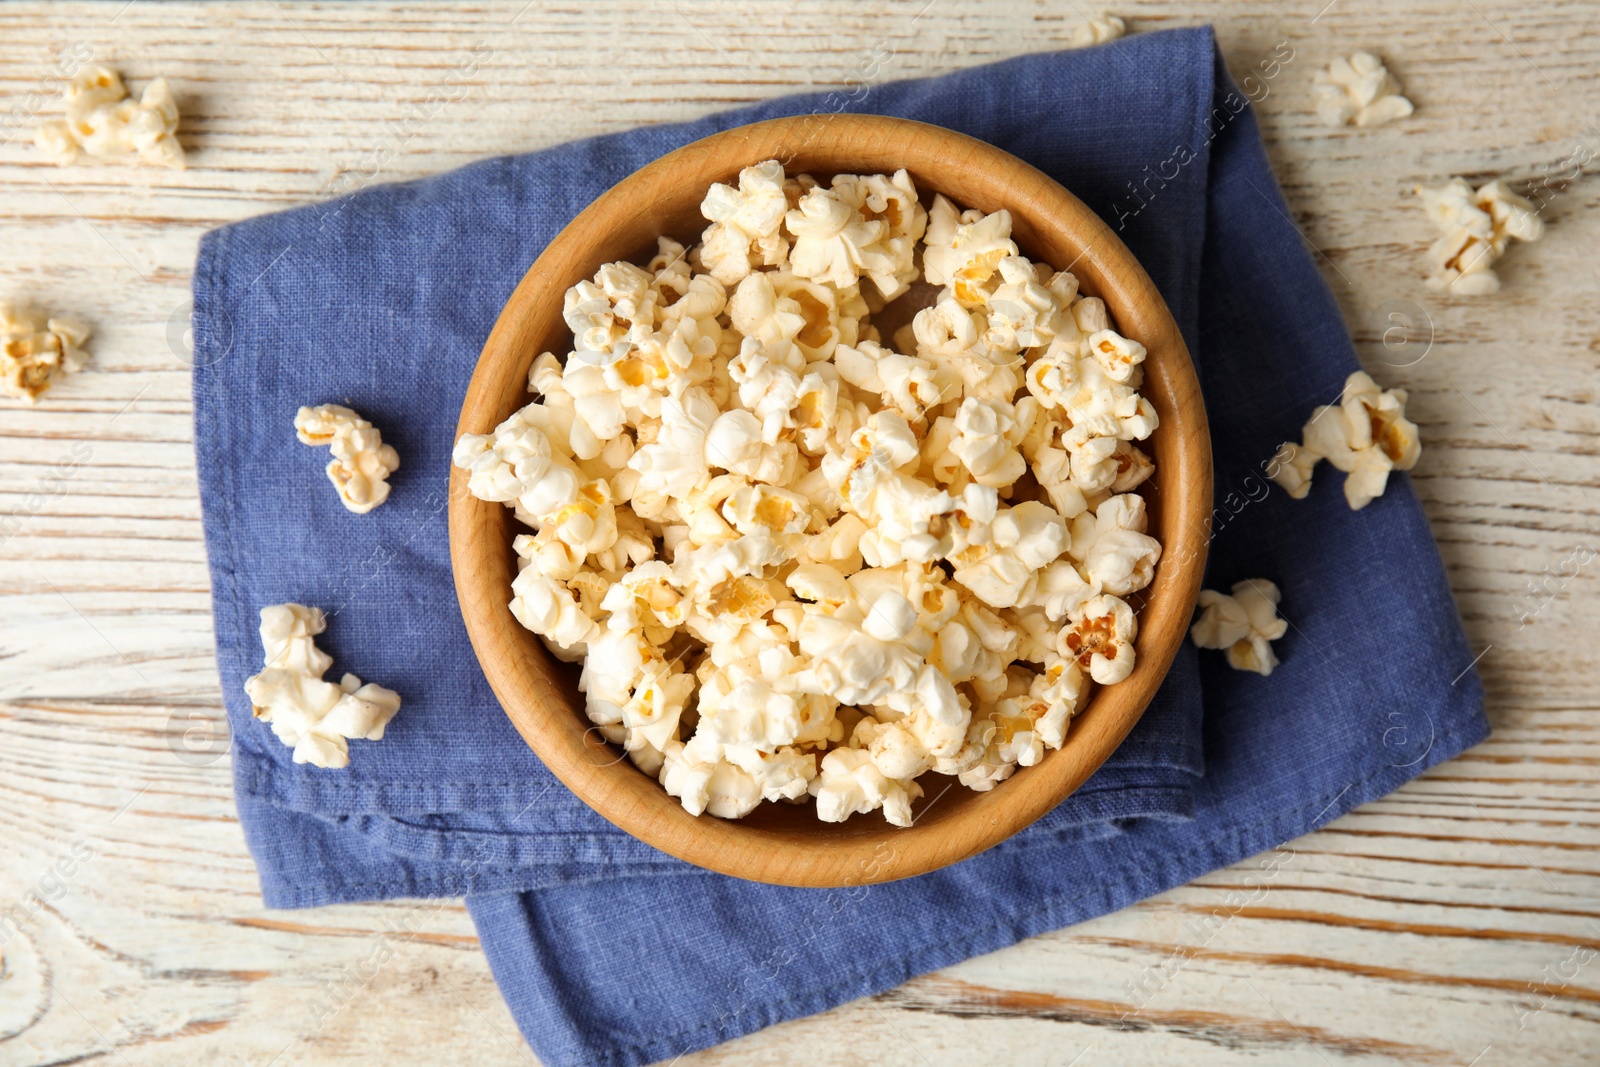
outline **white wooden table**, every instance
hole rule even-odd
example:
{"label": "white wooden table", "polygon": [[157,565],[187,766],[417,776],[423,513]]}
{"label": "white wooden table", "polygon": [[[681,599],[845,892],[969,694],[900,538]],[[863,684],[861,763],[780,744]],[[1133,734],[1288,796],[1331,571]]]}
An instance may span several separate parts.
{"label": "white wooden table", "polygon": [[[189,271],[200,234],[223,222],[319,199],[382,153],[380,180],[412,178],[480,159],[802,90],[837,88],[889,50],[877,80],[932,74],[1061,44],[1086,13],[1070,0],[883,0],[871,5],[662,0],[591,4],[224,5],[19,3],[0,7],[0,117],[50,94],[55,53],[85,45],[136,83],[166,74],[180,98],[191,168],[184,173],[44,165],[28,143],[31,121],[0,152],[0,298],[28,298],[93,322],[92,364],[35,408],[0,405],[0,513],[23,517],[0,545],[0,912],[34,890],[44,902],[0,952],[0,1064],[522,1063],[531,1059],[495,989],[463,908],[429,902],[267,912],[234,813],[227,758],[180,760],[173,737],[222,720],[192,455],[188,367],[182,357]],[[1585,0],[1306,0],[1185,4],[1130,1],[1115,9],[1138,31],[1211,20],[1237,74],[1287,39],[1297,52],[1258,109],[1279,178],[1376,378],[1408,389],[1427,446],[1414,477],[1446,560],[1488,690],[1494,738],[1408,787],[1288,846],[1293,856],[1238,908],[1253,859],[1126,910],[682,1060],[683,1064],[1389,1064],[1581,1064],[1600,1060],[1600,724],[1600,567],[1600,312],[1597,308],[1595,180],[1586,176],[1550,198],[1546,239],[1506,259],[1502,294],[1474,302],[1424,292],[1418,258],[1432,236],[1409,188],[1454,174],[1536,179],[1584,145],[1600,153],[1597,14]],[[1309,80],[1315,67],[1361,46],[1384,53],[1420,110],[1396,129],[1327,131],[1315,124]],[[322,986],[371,954],[377,930],[404,911],[422,928],[331,1026],[318,1030],[309,1003]],[[1381,304],[1413,298],[1432,320],[1432,350],[1412,366],[1383,347]],[[432,92],[447,91],[478,47],[466,94],[425,121],[414,108]],[[1199,940],[1190,922],[1221,909],[1227,921]]]}

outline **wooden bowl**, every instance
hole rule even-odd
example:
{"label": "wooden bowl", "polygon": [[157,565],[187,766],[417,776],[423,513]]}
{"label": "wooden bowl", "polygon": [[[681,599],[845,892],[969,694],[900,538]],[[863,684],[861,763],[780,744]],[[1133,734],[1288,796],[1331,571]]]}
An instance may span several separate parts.
{"label": "wooden bowl", "polygon": [[1163,543],[1163,556],[1140,612],[1135,671],[1118,685],[1097,688],[1070,726],[1065,746],[985,793],[975,793],[948,777],[926,774],[912,827],[895,828],[874,812],[835,825],[817,820],[813,805],[763,804],[741,821],[693,815],[601,738],[585,717],[575,669],[554,659],[507,609],[518,564],[510,546],[518,525],[506,507],[472,498],[461,470],[451,472],[449,532],[455,581],[463,617],[482,667],[510,719],[543,763],[572,791],[612,823],[664,852],[713,871],[766,883],[821,887],[874,883],[926,873],[975,855],[1033,823],[1081,785],[1122,741],[1156,692],[1187,629],[1203,573],[1213,493],[1207,421],[1195,372],[1175,321],[1147,274],[1106,224],[1067,190],[1036,169],[986,143],[931,125],[877,116],[843,114],[771,120],[715,134],[659,158],[600,196],[553,240],[511,295],[483,349],[465,398],[457,433],[486,433],[532,399],[525,388],[531,363],[542,351],[569,352],[572,338],[561,316],[563,292],[608,261],[647,261],[659,234],[694,240],[706,224],[697,208],[712,182],[732,182],[745,166],[776,157],[790,174],[909,172],[926,204],[939,191],[964,208],[1009,209],[1022,253],[1076,273],[1084,292],[1104,298],[1117,329],[1148,347],[1143,393],[1158,411],[1161,426],[1144,445],[1157,465],[1146,494],[1153,533]]}

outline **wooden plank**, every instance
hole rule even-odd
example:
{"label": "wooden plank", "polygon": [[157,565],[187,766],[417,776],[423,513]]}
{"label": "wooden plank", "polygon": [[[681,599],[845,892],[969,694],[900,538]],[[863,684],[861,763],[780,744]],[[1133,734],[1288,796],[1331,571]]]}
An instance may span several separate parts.
{"label": "wooden plank", "polygon": [[[628,0],[614,5],[476,4],[0,5],[0,118],[50,82],[55,53],[80,44],[136,82],[163,73],[178,91],[192,168],[178,175],[99,165],[59,170],[38,161],[24,132],[0,145],[0,293],[80,314],[95,326],[91,366],[36,407],[0,406],[0,512],[26,511],[0,553],[0,903],[34,891],[54,896],[0,952],[0,1062],[169,1063],[530,1062],[457,903],[402,902],[287,913],[264,911],[233,809],[228,760],[178,759],[173,736],[221,719],[192,454],[188,368],[168,329],[183,317],[196,242],[208,227],[379,181],[406,180],[484,158],[800,91],[847,90],[874,51],[893,50],[872,81],[928,75],[1064,44],[1083,11],[1072,3],[897,0],[865,9],[822,1]],[[1409,189],[1456,174],[1536,182],[1581,144],[1600,150],[1592,72],[1600,58],[1590,5],[1578,0],[1225,2],[1203,9],[1163,1],[1117,7],[1135,32],[1213,19],[1228,64],[1240,78],[1284,39],[1296,50],[1259,107],[1265,139],[1292,208],[1376,378],[1407,389],[1427,447],[1414,478],[1443,552],[1489,694],[1495,737],[1459,760],[1297,842],[1264,884],[1258,857],[1126,910],[679,1061],[704,1064],[860,1063],[1226,1064],[1573,1064],[1594,1058],[1600,979],[1585,953],[1600,945],[1599,650],[1582,638],[1600,627],[1595,565],[1562,567],[1581,546],[1600,547],[1600,458],[1595,378],[1600,320],[1589,253],[1600,241],[1599,188],[1586,176],[1550,198],[1545,240],[1510,252],[1496,298],[1452,300],[1422,289],[1420,257],[1432,235]],[[1361,46],[1383,53],[1419,107],[1415,117],[1381,130],[1325,130],[1315,122],[1309,77],[1317,66]],[[355,997],[321,1023],[311,1007],[329,982],[368,959],[387,920],[419,930]],[[1386,300],[1411,299],[1431,326],[1432,346],[1419,363],[1384,346]],[[45,477],[74,447],[92,450],[63,487]],[[422,109],[431,92],[451,97],[431,118]]]}

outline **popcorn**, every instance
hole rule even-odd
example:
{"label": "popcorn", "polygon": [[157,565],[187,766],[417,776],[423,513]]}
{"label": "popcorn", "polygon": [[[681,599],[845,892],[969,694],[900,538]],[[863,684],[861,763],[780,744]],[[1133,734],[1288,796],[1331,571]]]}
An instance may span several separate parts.
{"label": "popcorn", "polygon": [[948,724],[918,711],[899,718],[888,718],[893,712],[885,710],[879,713],[885,720],[869,716],[859,723],[852,735],[852,743],[867,748],[873,764],[887,779],[912,779],[933,768],[943,760],[958,756],[966,737],[967,723]]}
{"label": "popcorn", "polygon": [[[1156,411],[1140,393],[1146,349],[1116,331],[1103,301],[1081,295],[1076,277],[1019,255],[1008,212],[963,211],[941,196],[925,211],[909,175],[836,175],[826,186],[767,161],[710,190],[701,208],[711,225],[692,249],[663,236],[648,264],[606,263],[566,293],[562,310],[573,348],[534,359],[527,386],[537,397],[487,435],[462,435],[453,454],[475,497],[507,504],[527,529],[512,541],[520,562],[508,607],[559,659],[579,663],[587,719],[691,813],[738,819],[761,803],[814,800],[818,817],[832,822],[881,808],[890,824],[908,826],[923,774],[942,774],[984,791],[1060,747],[1092,680],[1111,685],[1132,671],[1137,623],[1127,597],[1151,583],[1161,552],[1135,490],[1154,470],[1139,442],[1157,428]],[[871,319],[920,277],[941,293],[889,339]]]}
{"label": "popcorn", "polygon": [[930,635],[917,629],[917,610],[903,594],[887,590],[867,603],[857,596],[831,612],[808,611],[800,621],[797,634],[800,649],[811,661],[798,685],[805,691],[823,694],[845,704],[860,705],[894,702],[919,703],[930,716],[947,723],[959,722],[962,712],[950,679],[925,662],[923,654],[931,645]]}
{"label": "popcorn", "polygon": [[1306,447],[1292,442],[1284,442],[1275,458],[1275,466],[1269,477],[1283,487],[1292,499],[1303,499],[1309,494],[1314,467],[1323,457]]}
{"label": "popcorn", "polygon": [[[599,630],[594,621],[582,608],[572,590],[561,580],[544,572],[525,555],[525,563],[512,584],[513,597],[509,605],[511,613],[525,627],[540,635],[557,658],[575,663],[587,653],[588,644]],[[520,552],[528,542],[519,536],[516,546]]]}
{"label": "popcorn", "polygon": [[664,765],[660,773],[660,781],[668,794],[680,798],[685,809],[694,816],[706,812],[724,818],[740,818],[755,808],[762,798],[761,786],[752,775],[729,762],[720,760],[709,761],[701,760],[682,742],[672,742],[664,751]]}
{"label": "popcorn", "polygon": [[89,329],[69,319],[45,318],[30,310],[7,304],[0,304],[0,382],[9,394],[33,404],[59,377],[79,371],[88,357],[80,348],[90,335]]}
{"label": "popcorn", "polygon": [[1131,673],[1135,662],[1135,651],[1132,643],[1137,634],[1137,621],[1130,606],[1117,596],[1102,594],[1091,599],[1083,605],[1081,619],[1072,627],[1063,631],[1057,647],[1064,658],[1074,661],[1079,668],[1088,672],[1097,683],[1108,685],[1121,681]]}
{"label": "popcorn", "polygon": [[346,509],[358,514],[367,513],[387,500],[390,490],[387,479],[399,466],[398,454],[393,447],[383,444],[380,432],[369,422],[350,409],[339,405],[326,404],[314,408],[305,406],[298,409],[294,423],[298,438],[303,443],[314,446],[329,445],[333,455],[325,470]]}
{"label": "popcorn", "polygon": [[1013,606],[1026,599],[1037,580],[1037,573],[1058,558],[1067,548],[1069,536],[1065,520],[1049,506],[1035,501],[1026,501],[1015,507],[1000,509],[987,530],[974,537],[975,531],[965,531],[946,558],[955,566],[954,578],[991,607],[1004,608]]}
{"label": "popcorn", "polygon": [[998,282],[999,265],[1004,258],[1018,256],[1018,248],[1011,239],[1011,215],[1003,209],[987,215],[973,210],[959,214],[952,203],[938,194],[930,211],[925,240],[924,266],[927,282],[948,286],[957,303],[964,308],[984,307]]}
{"label": "popcorn", "polygon": [[615,344],[626,339],[642,340],[650,334],[655,322],[655,304],[660,294],[652,287],[654,279],[651,274],[632,264],[615,263],[602,266],[591,282],[580,282],[565,294],[563,316],[581,350],[603,353],[609,352]]}
{"label": "popcorn", "polygon": [[1106,593],[1127,596],[1148,586],[1153,579],[1155,565],[1161,554],[1161,544],[1145,533],[1147,522],[1144,500],[1135,494],[1113,495],[1103,502],[1092,516],[1086,511],[1073,521],[1071,555],[1082,564],[1085,576]]}
{"label": "popcorn", "polygon": [[270,725],[279,740],[293,749],[293,760],[332,770],[349,765],[349,739],[381,740],[401,701],[397,693],[374,684],[363,684],[355,674],[345,674],[337,685],[322,680],[322,675],[332,666],[332,659],[316,647],[313,639],[327,628],[323,611],[293,603],[262,608],[260,632],[264,653],[264,668],[244,683],[257,719]]}
{"label": "popcorn", "polygon": [[453,464],[469,473],[468,491],[481,500],[514,504],[519,517],[536,526],[547,515],[574,503],[585,480],[572,459],[558,452],[545,430],[554,428],[539,405],[527,405],[499,425],[491,435],[464,434],[457,442],[452,455]]}
{"label": "popcorn", "polygon": [[[886,235],[887,223],[866,220],[852,201],[852,189],[835,178],[833,190],[814,187],[803,195],[796,209],[787,212],[785,224],[794,239],[789,266],[798,276],[842,288],[857,284],[865,261],[875,257],[874,246]],[[890,270],[890,284],[896,295],[902,289]]]}
{"label": "popcorn", "polygon": [[1021,636],[1002,619],[973,596],[958,591],[960,606],[957,615],[938,631],[933,647],[928,654],[928,661],[955,684],[970,683],[981,685],[987,679],[1003,677],[1005,669],[1017,658]]}
{"label": "popcorn", "polygon": [[1046,664],[1046,669],[1033,677],[1025,700],[1019,702],[1032,723],[1032,731],[1043,745],[1050,748],[1058,748],[1063,744],[1069,720],[1086,699],[1088,692],[1082,673],[1075,663],[1064,660],[1055,660]]}
{"label": "popcorn", "polygon": [[809,792],[816,798],[818,818],[829,822],[843,822],[852,814],[868,812],[882,808],[886,819],[893,825],[904,827],[912,825],[910,802],[924,794],[916,781],[888,779],[874,764],[869,753],[860,749],[840,748],[831,751],[823,758],[818,776],[810,783]]}
{"label": "popcorn", "polygon": [[1036,267],[1020,255],[1000,260],[999,271],[1003,280],[989,300],[988,327],[984,342],[992,349],[1011,352],[1048,345],[1062,328],[1077,329],[1066,312],[1077,290],[1077,279],[1069,273],[1053,274],[1043,264]]}
{"label": "popcorn", "polygon": [[[1045,409],[1060,410],[1071,430],[1063,437],[1071,451],[1082,447],[1091,438],[1102,437],[1131,441],[1144,440],[1160,423],[1152,406],[1129,384],[1116,380],[1106,369],[1109,363],[1118,374],[1126,367],[1131,377],[1134,350],[1120,348],[1104,330],[1090,332],[1090,337],[1100,337],[1100,346],[1086,353],[1079,350],[1091,346],[1058,338],[1042,355],[1027,367],[1023,384]],[[1138,346],[1138,360],[1142,360],[1143,347]]]}
{"label": "popcorn", "polygon": [[708,464],[757,481],[780,484],[788,483],[796,476],[799,464],[799,451],[792,442],[765,443],[761,422],[748,411],[732,410],[718,416],[706,433],[704,448]]}
{"label": "popcorn", "polygon": [[785,223],[794,240],[789,265],[796,275],[843,289],[857,284],[862,275],[871,279],[885,303],[901,295],[917,275],[913,259],[916,243],[924,234],[928,219],[907,173],[903,169],[891,177],[838,175],[828,191],[816,186],[802,195],[796,208],[787,213]]}
{"label": "popcorn", "polygon": [[35,131],[35,145],[58,165],[65,166],[76,161],[81,151],[91,156],[111,158],[136,156],[145,162],[178,170],[185,166],[184,152],[176,136],[180,115],[166,78],[158,78],[148,83],[137,104],[128,94],[119,76],[104,66],[92,65],[82,68],[66,88],[67,118],[42,122]]}
{"label": "popcorn", "polygon": [[801,494],[771,485],[758,483],[737,485],[722,506],[722,513],[740,535],[749,535],[764,531],[775,539],[790,539],[804,533],[812,522],[812,509],[808,500]]}
{"label": "popcorn", "polygon": [[808,538],[799,551],[800,558],[834,567],[844,574],[850,574],[860,569],[863,563],[860,545],[862,537],[868,532],[865,523],[855,513],[846,513],[829,526]]}
{"label": "popcorn", "polygon": [[656,751],[663,751],[667,745],[676,740],[680,720],[688,700],[695,688],[695,679],[686,673],[674,671],[668,666],[652,666],[635,685],[632,695],[622,707],[621,721],[626,729],[630,750],[641,748],[641,743]]}
{"label": "popcorn", "polygon": [[[622,723],[628,707],[641,687],[667,684],[670,675],[683,673],[674,662],[669,662],[638,628],[632,627],[626,613],[608,618],[607,625],[592,630],[578,688],[586,695],[586,712],[591,721],[600,726]],[[672,718],[672,729],[664,730],[658,741],[669,740],[674,734],[676,718]],[[678,704],[679,711],[689,692],[682,692]],[[665,750],[665,745],[657,743],[656,748]]]}
{"label": "popcorn", "polygon": [[922,420],[930,409],[937,406],[946,399],[935,377],[934,365],[921,357],[898,354],[873,341],[862,341],[858,346],[840,345],[834,351],[834,363],[841,378],[854,388],[877,395],[909,422]]}
{"label": "popcorn", "polygon": [[[653,440],[640,446],[629,460],[629,468],[641,473],[633,495],[635,501],[645,494],[663,497],[684,497],[709,476],[709,466],[706,456],[706,439],[712,424],[718,417],[717,407],[703,389],[696,388],[687,391],[681,398],[668,398],[663,401],[659,427]],[[652,507],[653,514],[639,511],[645,518],[653,518],[667,512]]]}
{"label": "popcorn", "polygon": [[1233,669],[1253,671],[1268,676],[1279,663],[1269,643],[1286,634],[1288,623],[1277,616],[1277,606],[1282,596],[1274,584],[1263,579],[1247,579],[1234,585],[1231,595],[1203,589],[1197,598],[1201,614],[1191,629],[1191,638],[1196,646],[1205,649],[1225,649],[1228,662]]}
{"label": "popcorn", "polygon": [[1368,374],[1356,371],[1346,380],[1340,405],[1317,407],[1303,429],[1304,444],[1285,443],[1278,455],[1288,454],[1287,461],[1279,462],[1270,476],[1294,498],[1303,498],[1309,491],[1314,465],[1323,458],[1336,468],[1347,473],[1343,494],[1352,510],[1359,510],[1384,492],[1390,470],[1412,470],[1420,456],[1421,447],[1416,425],[1405,418],[1404,407],[1407,397],[1405,390],[1382,390]]}
{"label": "popcorn", "polygon": [[821,694],[802,692],[797,686],[804,661],[790,651],[789,642],[768,636],[757,640],[755,650],[720,664],[715,661],[716,654],[701,667],[698,711],[700,718],[694,744],[717,744],[722,752],[747,748],[773,754],[785,746],[838,740],[842,733],[832,714],[836,705]]}
{"label": "popcorn", "polygon": [[1086,604],[1103,590],[1098,578],[1086,578],[1072,560],[1057,560],[1039,571],[1023,606],[1041,608],[1050,622],[1059,622],[1065,618],[1077,618]]}
{"label": "popcorn", "polygon": [[1501,283],[1492,266],[1504,254],[1511,240],[1538,241],[1545,229],[1538,209],[1530,201],[1513,193],[1502,180],[1491,181],[1474,191],[1464,179],[1453,178],[1441,187],[1415,186],[1415,192],[1422,200],[1426,213],[1442,235],[1427,251],[1432,270],[1425,282],[1430,288],[1464,296],[1483,295],[1497,292]]}
{"label": "popcorn", "polygon": [[[787,355],[796,335],[809,324],[797,300],[791,295],[780,299],[771,272],[757,272],[748,275],[739,282],[728,303],[727,308],[732,324],[742,335],[746,343],[755,342],[754,350],[774,349],[780,358]],[[796,372],[802,368],[792,367]]]}
{"label": "popcorn", "polygon": [[1003,688],[992,702],[983,702],[975,712],[966,738],[967,744],[957,758],[957,773],[962,783],[983,792],[1011,775],[1017,767],[1031,767],[1042,759],[1047,748],[1059,747],[1064,741],[1067,721],[1087,690],[1075,665],[1056,659],[1042,674],[1014,667],[1003,674]]}
{"label": "popcorn", "polygon": [[1314,81],[1319,119],[1327,125],[1336,127],[1353,123],[1358,126],[1376,126],[1411,115],[1414,109],[1412,103],[1402,95],[1399,83],[1376,56],[1364,51],[1358,51],[1348,58],[1336,58],[1325,71],[1317,71]]}
{"label": "popcorn", "polygon": [[1087,340],[1089,351],[1109,380],[1119,383],[1126,383],[1133,377],[1135,368],[1144,361],[1147,351],[1143,345],[1123,337],[1109,329],[1100,329],[1091,334]]}
{"label": "popcorn", "polygon": [[768,753],[752,748],[731,749],[726,761],[742,770],[754,780],[761,793],[761,799],[769,801],[796,801],[807,797],[810,784],[816,777],[816,755],[785,746],[775,752]]}
{"label": "popcorn", "polygon": [[1084,48],[1118,39],[1126,34],[1126,26],[1124,20],[1118,16],[1103,14],[1100,18],[1087,20],[1073,27],[1068,42],[1068,48]]}
{"label": "popcorn", "polygon": [[712,186],[701,206],[701,212],[712,224],[704,233],[699,257],[714,278],[726,285],[736,284],[754,268],[780,266],[786,261],[789,241],[780,231],[788,205],[784,190],[784,176],[781,164],[769,161],[740,171],[737,189],[720,183]]}
{"label": "popcorn", "polygon": [[979,484],[992,487],[1010,486],[1027,470],[1027,464],[1016,446],[1027,429],[1017,421],[1015,409],[1008,403],[988,403],[975,397],[969,397],[963,401],[955,416],[954,427],[958,436],[951,442],[950,450],[964,465]]}

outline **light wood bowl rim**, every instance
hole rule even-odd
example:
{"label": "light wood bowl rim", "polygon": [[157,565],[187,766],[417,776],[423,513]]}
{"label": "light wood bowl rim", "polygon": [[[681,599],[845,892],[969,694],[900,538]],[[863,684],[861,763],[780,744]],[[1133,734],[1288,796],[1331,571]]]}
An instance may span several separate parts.
{"label": "light wood bowl rim", "polygon": [[1153,533],[1163,541],[1163,556],[1142,607],[1134,673],[1116,686],[1098,687],[1070,725],[1066,744],[986,793],[974,793],[945,776],[925,774],[914,826],[896,829],[875,812],[832,825],[816,820],[811,806],[764,805],[744,821],[691,816],[651,778],[596,740],[572,678],[507,609],[515,563],[508,547],[514,521],[508,508],[469,496],[463,471],[451,468],[448,533],[458,601],[476,655],[505,712],[536,755],[567,787],[611,823],[663,852],[710,870],[766,883],[810,887],[870,884],[932,872],[988,849],[1036,821],[1077,789],[1122,742],[1158,689],[1187,630],[1204,571],[1212,496],[1210,441],[1198,380],[1177,325],[1147,273],[1104,221],[1052,178],[996,147],[941,127],[874,115],[836,114],[774,119],[717,133],[673,151],[633,173],[593,202],[552,240],[515,289],[487,340],[466,393],[456,433],[486,433],[532,398],[525,392],[528,367],[540,351],[566,352],[571,338],[560,318],[563,291],[605,261],[636,257],[653,245],[653,235],[686,225],[685,202],[697,204],[712,181],[732,181],[741,167],[777,157],[790,173],[876,173],[908,168],[925,200],[942,191],[963,207],[1009,208],[1023,253],[1075,272],[1086,291],[1104,298],[1117,327],[1149,349],[1144,392],[1157,409],[1162,425],[1146,444],[1158,463],[1150,491]]}

